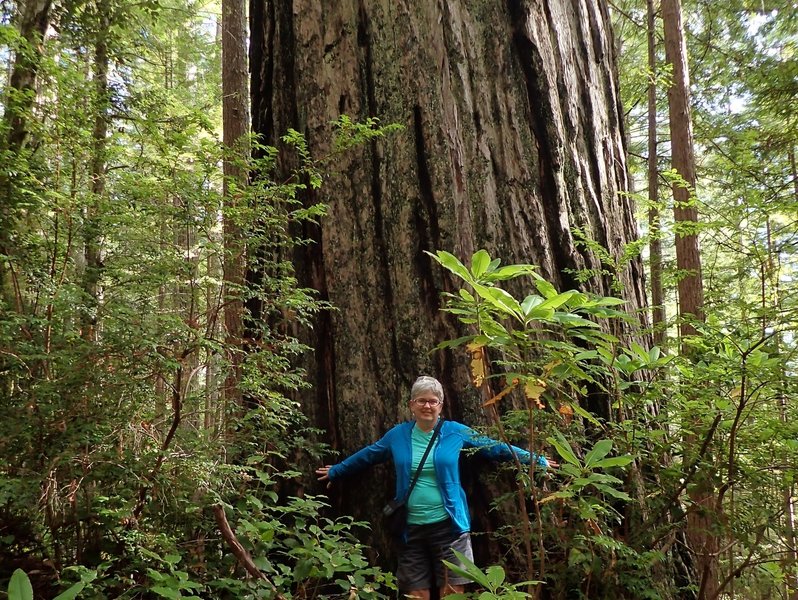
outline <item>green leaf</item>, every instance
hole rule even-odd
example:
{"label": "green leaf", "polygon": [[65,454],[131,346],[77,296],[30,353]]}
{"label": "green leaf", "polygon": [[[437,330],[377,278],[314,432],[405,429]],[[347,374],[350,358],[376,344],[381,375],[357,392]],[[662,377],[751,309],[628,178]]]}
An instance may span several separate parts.
{"label": "green leaf", "polygon": [[556,295],[548,298],[538,307],[541,308],[551,308],[555,309],[558,308],[569,301],[571,297],[572,297],[578,293],[574,290],[570,290]]}
{"label": "green leaf", "polygon": [[555,287],[549,282],[544,279],[540,279],[535,282],[535,286],[536,286],[541,295],[548,299],[549,298],[555,297],[558,293]]}
{"label": "green leaf", "polygon": [[592,486],[608,495],[620,500],[631,502],[632,498],[625,492],[616,489],[604,484],[592,482]]}
{"label": "green leaf", "polygon": [[504,290],[500,288],[490,287],[473,282],[472,286],[479,296],[487,301],[494,307],[500,311],[520,319],[522,315],[522,310],[520,305],[514,297]]}
{"label": "green leaf", "polygon": [[581,464],[568,442],[560,432],[556,432],[556,437],[550,437],[546,439],[557,451],[562,458],[569,463],[581,468]]}
{"label": "green leaf", "polygon": [[468,283],[473,285],[474,281],[469,271],[455,256],[448,252],[444,251],[438,251],[437,254],[426,252],[442,266]]}
{"label": "green leaf", "polygon": [[174,600],[178,600],[182,598],[180,591],[173,588],[162,586],[155,586],[149,589],[160,596]]}
{"label": "green leaf", "polygon": [[465,289],[464,288],[460,288],[458,292],[459,294],[466,302],[473,303],[475,300],[474,296],[471,294]]}
{"label": "green leaf", "polygon": [[594,425],[598,427],[602,427],[601,422],[592,414],[581,407],[577,404],[573,404],[572,407],[575,413],[581,417],[585,419]]}
{"label": "green leaf", "polygon": [[54,598],[53,600],[74,600],[85,587],[85,582],[78,582],[73,585],[63,592]]}
{"label": "green leaf", "polygon": [[612,440],[604,439],[598,441],[589,452],[585,455],[585,468],[593,468],[595,462],[602,459],[611,451],[613,443]]}
{"label": "green leaf", "polygon": [[590,301],[586,303],[586,306],[616,306],[621,305],[626,303],[627,301],[619,298],[611,297],[593,297]]}
{"label": "green leaf", "polygon": [[489,279],[492,281],[499,281],[511,279],[523,275],[530,275],[536,278],[540,278],[540,275],[536,274],[534,265],[508,265],[495,270],[490,273]]}
{"label": "green leaf", "polygon": [[487,568],[486,573],[487,578],[490,583],[491,588],[495,590],[497,588],[503,584],[505,579],[505,570],[501,566],[497,565],[492,565]]}
{"label": "green leaf", "polygon": [[32,586],[27,574],[22,569],[16,569],[13,573],[8,586],[8,600],[33,600],[33,591]]}
{"label": "green leaf", "polygon": [[481,249],[472,256],[472,264],[471,271],[474,279],[479,279],[485,274],[489,267],[491,260],[486,250]]}
{"label": "green leaf", "polygon": [[556,321],[564,326],[577,327],[586,327],[599,328],[598,324],[592,321],[583,318],[572,313],[557,313]]}
{"label": "green leaf", "polygon": [[611,457],[596,461],[592,466],[595,468],[607,468],[625,466],[633,462],[634,458],[631,456],[626,455],[626,456]]}
{"label": "green leaf", "polygon": [[544,298],[540,296],[536,295],[529,295],[521,302],[521,307],[524,315],[528,317],[532,309],[544,302]]}
{"label": "green leaf", "polygon": [[458,560],[462,566],[450,562],[445,560],[442,561],[448,568],[462,577],[464,577],[486,588],[490,587],[490,582],[484,573],[470,560],[464,555],[456,550],[452,550]]}

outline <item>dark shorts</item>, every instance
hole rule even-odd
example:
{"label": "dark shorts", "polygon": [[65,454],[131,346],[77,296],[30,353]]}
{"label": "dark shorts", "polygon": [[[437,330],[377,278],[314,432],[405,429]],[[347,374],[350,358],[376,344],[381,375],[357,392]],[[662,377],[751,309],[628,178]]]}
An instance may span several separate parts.
{"label": "dark shorts", "polygon": [[423,525],[409,525],[407,542],[399,544],[399,563],[397,574],[399,589],[404,592],[442,587],[448,584],[455,585],[468,584],[470,580],[460,577],[444,566],[440,560],[444,559],[456,565],[461,565],[451,550],[456,550],[473,561],[473,554],[469,532],[460,534],[453,532],[451,519],[447,519],[438,523]]}

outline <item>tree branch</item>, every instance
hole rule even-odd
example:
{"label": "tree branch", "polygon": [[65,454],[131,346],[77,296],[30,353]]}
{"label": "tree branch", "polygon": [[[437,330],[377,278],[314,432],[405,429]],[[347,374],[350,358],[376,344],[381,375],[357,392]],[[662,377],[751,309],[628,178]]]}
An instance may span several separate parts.
{"label": "tree branch", "polygon": [[250,555],[239,541],[228,523],[223,505],[217,504],[212,507],[217,524],[224,539],[228,544],[232,552],[239,562],[252,577],[265,581],[270,588],[275,593],[278,600],[285,600],[283,596],[279,593],[276,587],[260,569],[255,564]]}

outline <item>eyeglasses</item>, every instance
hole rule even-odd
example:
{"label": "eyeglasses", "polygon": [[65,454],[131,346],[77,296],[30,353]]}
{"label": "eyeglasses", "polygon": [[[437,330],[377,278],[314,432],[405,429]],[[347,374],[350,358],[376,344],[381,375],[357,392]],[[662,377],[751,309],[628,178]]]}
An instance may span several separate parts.
{"label": "eyeglasses", "polygon": [[412,402],[417,405],[422,406],[436,407],[441,405],[443,401],[436,399],[431,400],[423,399],[413,399]]}

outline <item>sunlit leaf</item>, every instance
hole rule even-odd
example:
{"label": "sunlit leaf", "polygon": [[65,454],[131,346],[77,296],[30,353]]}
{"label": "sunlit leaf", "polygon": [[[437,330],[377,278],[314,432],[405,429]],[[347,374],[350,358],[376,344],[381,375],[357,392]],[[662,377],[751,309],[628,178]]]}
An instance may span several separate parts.
{"label": "sunlit leaf", "polygon": [[544,380],[536,378],[528,378],[524,385],[524,393],[527,400],[530,404],[534,403],[540,410],[545,408],[543,404],[540,400],[541,395],[546,389],[546,384]]}
{"label": "sunlit leaf", "polygon": [[548,299],[553,297],[557,295],[557,291],[555,287],[549,282],[544,279],[536,280],[535,285],[541,295]]}
{"label": "sunlit leaf", "polygon": [[488,407],[494,404],[511,392],[516,386],[519,381],[515,380],[511,384],[507,386],[500,392],[485,402],[483,403],[483,407]]}
{"label": "sunlit leaf", "polygon": [[441,250],[434,254],[427,252],[428,256],[429,255],[445,268],[459,277],[468,283],[473,283],[473,279],[468,269],[455,256],[448,252]]}
{"label": "sunlit leaf", "polygon": [[486,377],[486,358],[484,349],[485,345],[482,343],[474,341],[466,345],[470,358],[469,367],[473,385],[478,388],[482,386]]}
{"label": "sunlit leaf", "polygon": [[573,418],[574,412],[573,408],[568,404],[561,404],[558,408],[558,413],[562,416],[564,421],[567,426],[572,422]]}
{"label": "sunlit leaf", "polygon": [[487,270],[490,264],[491,260],[486,250],[481,249],[472,256],[472,264],[471,271],[474,279],[479,279]]}

